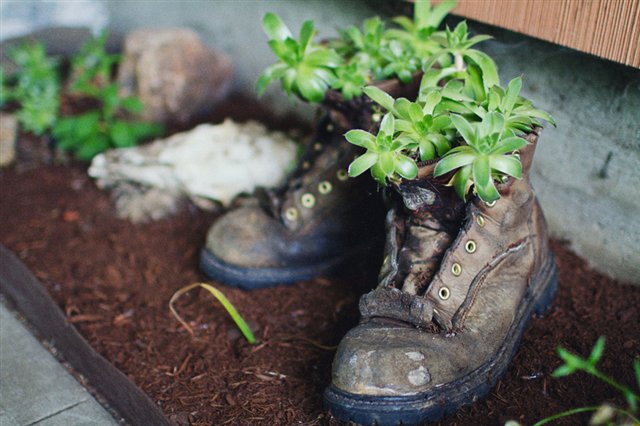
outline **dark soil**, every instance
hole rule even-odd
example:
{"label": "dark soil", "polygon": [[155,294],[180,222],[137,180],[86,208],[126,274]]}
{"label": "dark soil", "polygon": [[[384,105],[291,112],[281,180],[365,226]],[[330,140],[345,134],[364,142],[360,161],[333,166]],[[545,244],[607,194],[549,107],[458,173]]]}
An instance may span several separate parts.
{"label": "dark soil", "polygon": [[[218,285],[254,328],[260,343],[254,346],[245,343],[222,308],[203,290],[191,292],[178,303],[179,310],[196,329],[197,339],[189,335],[169,313],[168,301],[178,288],[204,279],[197,269],[198,252],[216,215],[187,205],[176,217],[137,226],[116,217],[108,194],[96,188],[82,164],[35,166],[32,160],[42,152],[35,139],[23,138],[20,164],[0,174],[0,241],[19,256],[43,283],[70,320],[97,350],[126,374],[162,408],[168,418],[180,425],[258,424],[262,425],[315,424],[339,424],[323,409],[322,392],[329,381],[333,349],[344,333],[357,323],[357,300],[370,284],[359,279],[319,279],[290,286],[247,292]],[[624,406],[624,401],[608,386],[582,373],[559,380],[549,376],[560,363],[554,349],[559,345],[586,356],[599,335],[607,336],[605,354],[600,364],[603,371],[630,386],[634,385],[632,362],[640,353],[640,288],[619,283],[594,271],[561,242],[553,241],[561,277],[554,305],[545,317],[534,319],[508,372],[487,398],[441,421],[442,425],[499,425],[512,418],[528,425],[542,418],[570,408],[595,405],[608,401]],[[235,98],[218,112],[217,121],[227,114],[243,120],[252,117],[268,121],[269,115],[244,98]],[[589,417],[575,417],[561,424],[584,424]]]}

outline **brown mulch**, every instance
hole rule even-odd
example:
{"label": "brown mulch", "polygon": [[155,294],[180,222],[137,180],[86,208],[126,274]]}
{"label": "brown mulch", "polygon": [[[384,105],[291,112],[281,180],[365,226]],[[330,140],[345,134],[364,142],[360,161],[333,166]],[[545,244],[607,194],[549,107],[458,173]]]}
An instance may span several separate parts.
{"label": "brown mulch", "polygon": [[[206,231],[217,215],[186,206],[176,217],[138,226],[117,218],[108,194],[98,189],[86,173],[86,164],[28,166],[27,158],[33,159],[33,146],[40,142],[23,137],[22,163],[0,173],[0,242],[16,253],[47,288],[68,317],[96,349],[156,401],[169,418],[179,425],[210,425],[241,424],[280,425],[299,424],[312,425],[337,424],[322,407],[322,391],[329,381],[333,349],[345,332],[357,322],[357,300],[370,283],[355,279],[318,279],[289,286],[248,292],[218,285],[250,323],[261,343],[251,346],[244,341],[220,306],[203,290],[193,291],[178,303],[179,310],[197,330],[197,339],[192,338],[169,313],[168,301],[178,288],[204,279],[197,269],[198,252],[203,243]],[[632,362],[640,353],[640,288],[619,283],[596,272],[561,242],[553,241],[560,271],[559,290],[552,308],[545,317],[534,319],[508,372],[487,398],[439,422],[443,425],[498,425],[511,418],[528,425],[546,416],[574,407],[596,405],[607,400],[624,406],[624,401],[608,386],[582,373],[559,380],[549,375],[561,363],[554,350],[559,344],[586,356],[599,335],[607,336],[605,354],[600,364],[603,371],[630,386],[634,386]],[[218,112],[217,120],[226,114],[242,119],[255,117],[272,123],[267,113],[245,98],[235,98]],[[584,424],[586,417],[577,417],[560,424]]]}

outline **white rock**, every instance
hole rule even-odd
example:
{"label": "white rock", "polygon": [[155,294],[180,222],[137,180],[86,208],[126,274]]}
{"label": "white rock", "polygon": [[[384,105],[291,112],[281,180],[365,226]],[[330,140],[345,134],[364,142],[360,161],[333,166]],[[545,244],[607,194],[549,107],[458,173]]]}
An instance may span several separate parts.
{"label": "white rock", "polygon": [[97,179],[100,187],[109,188],[125,187],[132,184],[145,187],[160,189],[170,194],[215,200],[227,206],[238,194],[252,192],[257,186],[272,187],[281,184],[296,160],[296,143],[280,132],[270,132],[261,124],[254,122],[239,124],[229,119],[219,125],[203,124],[191,130],[139,147],[112,150],[95,157],[89,169],[89,175]]}

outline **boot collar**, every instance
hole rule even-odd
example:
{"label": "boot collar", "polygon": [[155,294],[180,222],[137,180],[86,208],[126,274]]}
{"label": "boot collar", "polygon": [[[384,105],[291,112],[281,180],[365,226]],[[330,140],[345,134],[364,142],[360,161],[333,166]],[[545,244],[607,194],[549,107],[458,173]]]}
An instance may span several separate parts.
{"label": "boot collar", "polygon": [[[395,223],[397,214],[420,214],[421,209],[433,207],[436,195],[426,182],[430,179],[418,179],[414,181],[402,181],[396,187],[406,210],[401,213],[392,208],[387,219],[388,245],[383,271],[388,271],[378,288],[361,299],[360,308],[363,318],[382,317],[392,318],[424,327],[434,321],[449,333],[463,327],[466,315],[485,279],[498,265],[516,254],[529,249],[531,232],[530,224],[534,195],[528,180],[528,176],[538,134],[533,132],[525,138],[531,143],[521,150],[520,157],[523,164],[523,178],[518,180],[511,178],[497,186],[502,196],[498,202],[488,204],[476,197],[467,201],[464,220],[454,240],[445,253],[438,269],[423,294],[411,294],[398,289],[402,284],[395,281],[399,265],[397,263],[399,236],[395,235],[396,229]],[[424,175],[432,175],[434,163],[421,166]]]}

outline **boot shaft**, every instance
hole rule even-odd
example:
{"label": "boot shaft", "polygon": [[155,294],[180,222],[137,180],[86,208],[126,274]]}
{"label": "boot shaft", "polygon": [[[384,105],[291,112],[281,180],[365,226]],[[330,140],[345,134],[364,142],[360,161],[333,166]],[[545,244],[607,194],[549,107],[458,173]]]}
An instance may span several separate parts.
{"label": "boot shaft", "polygon": [[[454,193],[453,189],[445,185],[446,180],[432,178],[433,164],[421,165],[419,178],[414,181],[402,181],[393,188],[392,205],[386,220],[387,237],[384,260],[378,288],[361,299],[360,307],[363,318],[383,316],[409,322],[419,326],[428,326],[434,321],[448,331],[463,326],[484,283],[500,268],[502,274],[506,265],[510,265],[510,275],[526,274],[541,267],[547,252],[547,236],[546,225],[529,180],[529,173],[537,139],[537,133],[532,133],[526,137],[530,143],[519,153],[523,166],[523,179],[510,179],[497,185],[501,198],[496,202],[488,204],[473,195],[465,204]],[[526,286],[518,284],[497,291],[506,302],[519,299]],[[526,282],[526,277],[521,277],[513,282]],[[407,305],[409,309],[398,308]]]}

